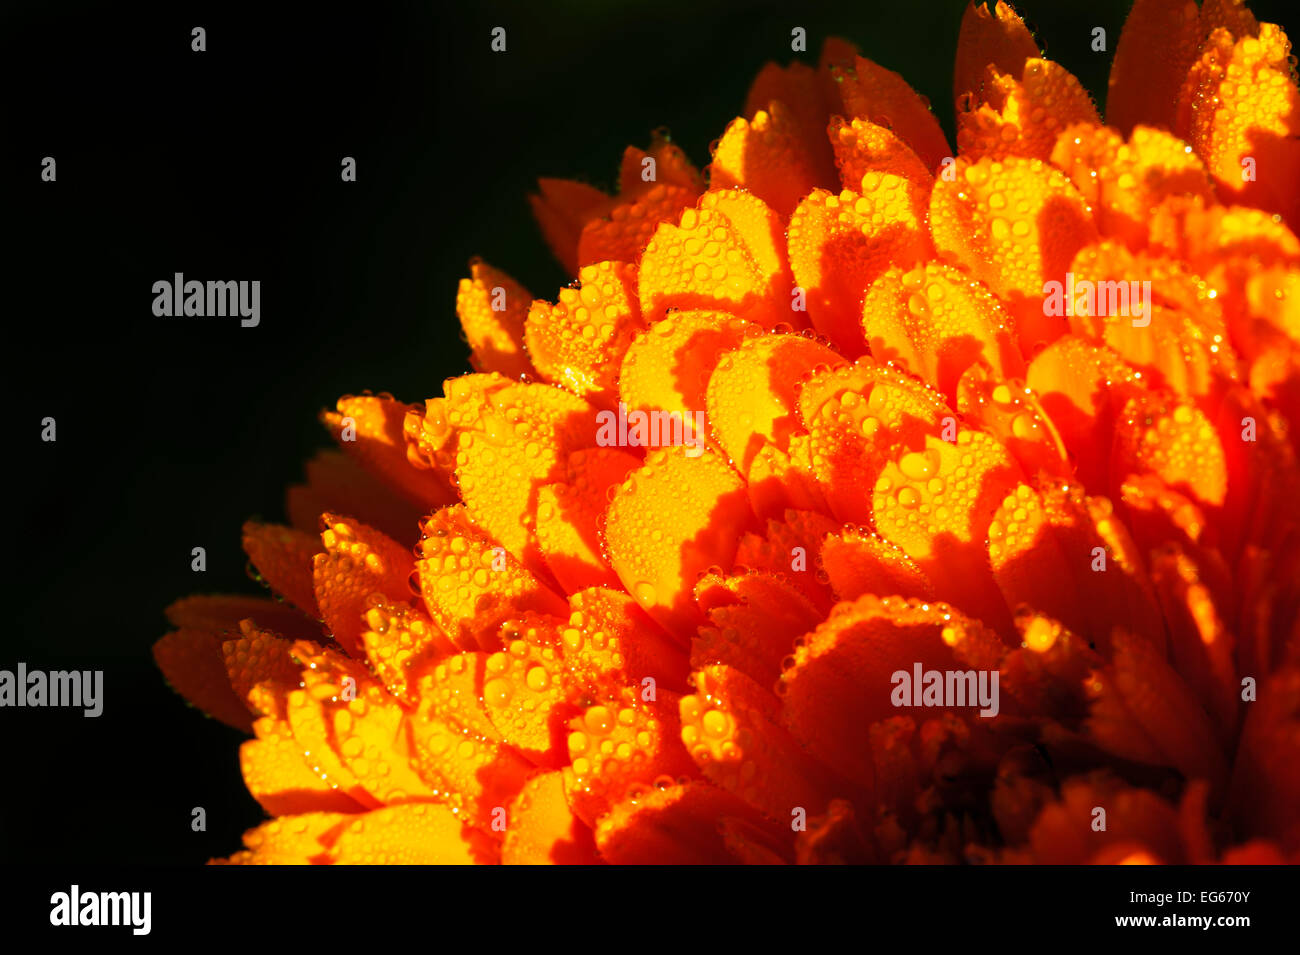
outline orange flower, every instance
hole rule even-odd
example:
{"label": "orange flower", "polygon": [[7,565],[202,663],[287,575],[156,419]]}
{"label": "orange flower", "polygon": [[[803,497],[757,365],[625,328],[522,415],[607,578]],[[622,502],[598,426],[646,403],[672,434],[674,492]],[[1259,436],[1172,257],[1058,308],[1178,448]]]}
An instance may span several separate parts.
{"label": "orange flower", "polygon": [[215,717],[254,734],[239,753],[248,788],[274,819],[249,833],[231,862],[1268,862],[1300,858],[1300,241],[1300,102],[1285,35],[1230,0],[1137,0],[1114,58],[1106,126],[1078,80],[1046,58],[1010,7],[967,9],[957,56],[958,152],[905,81],[833,40],[817,67],[767,65],[715,148],[707,183],[665,136],[625,155],[619,196],[547,179],[533,205],[547,239],[576,280],[549,303],[478,262],[456,300],[476,368],[421,405],[371,395],[344,398],[323,418],[345,452],[320,455],[288,498],[292,527],[247,524],[243,543],[260,577],[282,600],[198,596],[176,603],[155,654],[173,686]]}

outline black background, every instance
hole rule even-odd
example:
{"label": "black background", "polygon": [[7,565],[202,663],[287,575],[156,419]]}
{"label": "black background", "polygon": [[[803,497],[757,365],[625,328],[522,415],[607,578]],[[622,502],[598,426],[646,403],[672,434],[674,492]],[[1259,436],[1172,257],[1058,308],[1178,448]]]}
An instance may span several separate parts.
{"label": "black background", "polygon": [[[7,2],[0,17],[4,258],[5,469],[11,484],[0,525],[8,568],[0,667],[104,669],[106,709],[98,720],[61,710],[0,710],[0,861],[35,863],[198,863],[239,849],[239,834],[263,818],[238,774],[238,734],[184,705],[155,670],[149,648],[167,629],[162,608],[190,592],[251,592],[238,529],[249,516],[283,520],[284,487],[301,479],[303,462],[328,441],[315,417],[339,395],[371,389],[415,401],[441,392],[442,379],[469,370],[453,307],[457,281],[477,254],[550,300],[566,279],[545,248],[524,199],[539,175],[573,177],[613,189],[622,149],[666,125],[697,166],[742,104],[750,80],[765,60],[790,61],[790,27],[807,28],[811,62],[826,35],[843,35],[927,95],[952,140],[951,64],[964,0],[818,3],[606,2],[278,5],[272,10],[187,2],[160,6]],[[1017,5],[1048,50],[1102,100],[1111,55],[1090,51],[1092,27],[1105,27],[1112,52],[1129,3],[1028,0]],[[151,284],[181,271],[191,278],[262,281],[261,326],[244,330],[236,319],[167,320],[153,317]],[[1280,1],[1250,6],[1296,36],[1294,11]],[[40,419],[57,418],[58,443],[40,442]],[[340,182],[341,157],[357,158],[358,182]],[[490,29],[507,28],[508,52],[490,52]],[[207,547],[207,574],[190,571],[192,547]],[[57,158],[57,183],[40,181],[42,156]],[[208,832],[190,831],[192,807],[207,809]],[[191,52],[191,27],[207,29],[207,52]]]}

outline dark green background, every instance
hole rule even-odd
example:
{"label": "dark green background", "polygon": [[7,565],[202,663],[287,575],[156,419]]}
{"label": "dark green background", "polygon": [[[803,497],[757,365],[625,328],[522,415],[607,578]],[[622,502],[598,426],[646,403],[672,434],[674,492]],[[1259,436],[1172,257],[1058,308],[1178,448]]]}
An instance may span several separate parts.
{"label": "dark green background", "polygon": [[[790,61],[790,28],[806,27],[812,63],[825,35],[843,35],[927,95],[952,139],[951,64],[964,2],[727,3],[655,1],[302,6],[242,10],[223,3],[140,6],[32,2],[6,5],[0,24],[4,101],[5,350],[8,391],[6,550],[11,560],[0,667],[106,669],[105,716],[93,721],[67,711],[0,710],[0,861],[198,863],[239,848],[239,834],[262,817],[239,777],[236,734],[187,707],[165,687],[148,651],[167,628],[161,608],[189,592],[254,591],[239,544],[239,525],[251,515],[281,520],[284,487],[300,479],[302,462],[326,442],[314,416],[340,394],[371,388],[414,401],[440,392],[442,379],[469,369],[453,308],[456,285],[474,254],[510,272],[537,296],[552,298],[565,279],[543,244],[524,199],[538,175],[572,177],[613,188],[622,149],[665,125],[697,165],[743,103],[749,81],[766,60]],[[1092,27],[1105,27],[1113,51],[1128,3],[1021,2],[1046,49],[1102,98],[1111,55],[1090,51]],[[261,279],[262,326],[243,330],[235,320],[164,321],[151,315],[151,284],[180,270],[197,279]],[[1257,14],[1296,29],[1290,3],[1254,3]],[[488,34],[498,24],[508,30],[508,52],[492,54]],[[339,182],[341,156],[357,157],[359,182]],[[56,416],[58,444],[40,443],[39,420]],[[39,182],[40,159],[57,157],[58,183]],[[207,547],[207,575],[190,572],[190,549]],[[190,27],[208,29],[208,52],[190,52]],[[191,807],[207,808],[208,832],[190,832]]]}

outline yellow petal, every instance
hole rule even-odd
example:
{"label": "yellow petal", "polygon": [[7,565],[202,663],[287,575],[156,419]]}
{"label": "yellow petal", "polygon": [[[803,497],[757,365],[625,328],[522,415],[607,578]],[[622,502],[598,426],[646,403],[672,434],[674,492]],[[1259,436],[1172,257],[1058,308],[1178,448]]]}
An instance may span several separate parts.
{"label": "yellow petal", "polygon": [[590,828],[573,814],[566,799],[562,774],[557,771],[538,774],[528,781],[509,810],[507,829],[501,849],[502,864],[519,865],[588,865],[601,863]]}
{"label": "yellow petal", "polygon": [[415,566],[421,593],[435,621],[460,648],[493,650],[499,648],[498,629],[503,622],[531,611],[563,615],[566,609],[565,602],[470,521],[464,507],[459,505],[436,512],[424,525],[424,537],[419,546],[420,557]]}
{"label": "yellow petal", "polygon": [[512,379],[535,373],[524,346],[524,323],[532,297],[526,289],[503,272],[480,261],[472,261],[471,278],[461,279],[457,295],[456,310],[464,333],[472,351],[472,365],[479,372],[498,372]]}
{"label": "yellow petal", "polygon": [[659,447],[708,441],[709,435],[695,430],[707,406],[707,377],[718,363],[720,356],[763,334],[758,326],[725,312],[703,311],[682,311],[673,313],[655,324],[632,344],[625,356],[619,381],[620,399],[631,412],[658,413],[640,425],[630,416],[627,422],[627,442]]}
{"label": "yellow petal", "polygon": [[790,302],[789,279],[784,263],[781,219],[756,198],[743,193],[717,192],[705,194],[698,208],[685,209],[678,223],[660,223],[640,260],[638,293],[645,321],[659,321],[670,307],[680,309],[721,309],[739,313],[759,306],[788,312]]}
{"label": "yellow petal", "polygon": [[795,412],[797,391],[800,381],[817,367],[843,364],[843,359],[832,350],[810,339],[796,335],[767,335],[746,340],[720,357],[710,375],[707,392],[708,420],[721,446],[742,472],[748,471],[755,455],[764,444],[772,444],[783,451],[788,448],[789,439],[800,425]]}
{"label": "yellow petal", "polygon": [[466,865],[495,861],[496,853],[488,840],[464,824],[446,807],[430,803],[414,803],[371,811],[348,823],[342,830],[328,853],[330,863],[338,865]]}
{"label": "yellow petal", "polygon": [[[717,453],[707,452],[698,457],[688,457],[683,448],[658,450],[618,488],[607,513],[605,535],[612,565],[627,590],[648,613],[684,644],[688,642],[701,618],[691,593],[698,574],[713,565],[730,566],[740,535],[755,525],[742,480]],[[673,514],[672,522],[663,521],[664,514]]]}
{"label": "yellow petal", "polygon": [[875,281],[864,300],[862,324],[871,353],[878,362],[896,362],[943,393],[951,405],[956,405],[957,383],[964,371],[973,363],[985,363],[1000,377],[1021,377],[1025,366],[1016,342],[1012,320],[989,291],[956,270],[935,262],[906,271],[895,266]]}
{"label": "yellow petal", "polygon": [[1007,75],[995,71],[992,78],[985,86],[983,101],[978,107],[958,113],[958,146],[964,158],[971,159],[988,158],[999,159],[1014,155],[1048,160],[1061,131],[1072,124],[1100,125],[1100,118],[1087,91],[1069,71],[1054,61],[1033,57],[1024,62],[1023,71]]}
{"label": "yellow petal", "polygon": [[542,377],[604,407],[611,406],[616,392],[618,371],[624,354],[634,335],[643,328],[635,295],[636,271],[633,266],[613,261],[604,261],[579,270],[577,286],[560,290],[558,303],[534,302],[525,321],[525,337],[529,353]]}
{"label": "yellow petal", "polygon": [[743,188],[754,194],[782,216],[789,216],[801,198],[819,184],[815,170],[816,160],[809,152],[798,125],[783,103],[775,100],[755,113],[751,119],[737,118],[730,123],[714,150],[710,173],[710,189]]}
{"label": "yellow petal", "polygon": [[363,812],[365,807],[321,778],[308,764],[310,759],[294,738],[287,722],[264,717],[253,724],[258,738],[241,743],[239,754],[242,775],[249,792],[269,815],[281,816],[316,811],[346,813]]}
{"label": "yellow petal", "polygon": [[1045,317],[1043,303],[1046,281],[1065,281],[1065,274],[1078,249],[1096,239],[1096,230],[1082,197],[1062,173],[1036,159],[1010,157],[1002,161],[985,159],[972,163],[957,159],[954,181],[938,180],[932,194],[930,223],[936,249],[946,259],[966,269],[1007,303],[1017,320],[1022,354],[1034,354],[1041,343],[1052,341],[1064,331],[1063,319]]}

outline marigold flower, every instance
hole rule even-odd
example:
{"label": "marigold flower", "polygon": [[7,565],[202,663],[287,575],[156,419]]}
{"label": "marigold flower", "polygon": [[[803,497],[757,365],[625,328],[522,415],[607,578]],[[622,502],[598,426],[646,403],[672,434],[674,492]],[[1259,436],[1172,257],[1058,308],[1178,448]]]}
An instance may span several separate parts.
{"label": "marigold flower", "polygon": [[[1010,6],[967,8],[956,58],[957,152],[924,102],[899,76],[831,40],[818,67],[766,65],[702,175],[664,135],[624,156],[619,195],[545,178],[532,202],[546,238],[575,281],[550,302],[476,261],[456,298],[475,369],[419,405],[380,395],[347,396],[322,417],[344,451],[319,455],[288,499],[291,526],[245,525],[243,543],[259,577],[279,599],[200,595],[174,604],[155,656],[173,686],[211,715],[253,734],[239,752],[248,789],[272,817],[227,862],[781,863],[854,862],[1274,862],[1300,859],[1300,265],[1300,97],[1285,35],[1232,0],[1137,0],[1115,54],[1105,126],[1088,92],[1040,49]],[[895,692],[902,674],[995,674],[993,711]],[[597,440],[601,413],[620,421],[618,442]]]}

